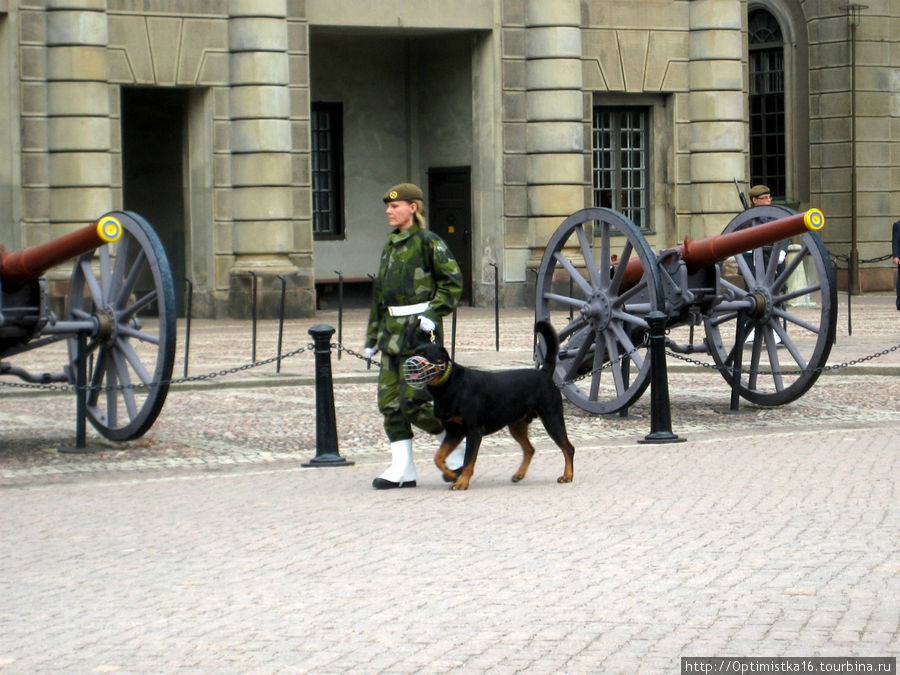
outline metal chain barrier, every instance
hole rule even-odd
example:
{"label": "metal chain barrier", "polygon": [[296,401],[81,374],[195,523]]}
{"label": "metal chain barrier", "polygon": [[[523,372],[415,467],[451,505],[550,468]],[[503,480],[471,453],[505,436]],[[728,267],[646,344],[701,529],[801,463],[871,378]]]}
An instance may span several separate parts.
{"label": "metal chain barrier", "polygon": [[[282,355],[230,368],[197,375],[148,383],[108,386],[88,385],[83,388],[89,391],[103,391],[147,388],[161,384],[175,385],[192,382],[205,381],[246,371],[292,357],[313,349],[314,345],[310,343],[304,346]],[[801,375],[805,373],[835,371],[879,358],[900,349],[900,343],[884,350],[842,363],[815,368],[795,370],[756,370],[745,368],[740,369],[741,374],[774,375]],[[76,385],[63,384],[57,385],[0,381],[0,387],[27,389],[39,389],[51,391],[77,391],[81,389]],[[684,362],[704,368],[734,374],[738,369],[729,366],[719,366],[714,363],[700,361],[666,349],[666,354]],[[330,347],[365,362],[368,368],[372,367],[381,368],[381,363],[339,343],[331,343]],[[602,371],[612,367],[613,362],[608,362],[599,367],[557,384],[561,388],[591,377]],[[629,357],[638,351],[648,346],[648,335],[643,342],[620,356],[618,361]]]}
{"label": "metal chain barrier", "polygon": [[695,365],[725,373],[733,374],[739,370],[741,374],[772,375],[801,375],[805,373],[836,371],[851,366],[857,365],[886,355],[900,349],[900,344],[887,349],[862,357],[838,364],[824,366],[817,368],[811,368],[796,370],[757,370],[746,368],[737,369],[730,366],[719,366],[713,363],[703,362],[671,351],[667,349],[666,354],[682,361]]}
{"label": "metal chain barrier", "polygon": [[[592,376],[599,372],[612,367],[612,363],[606,363],[606,364],[566,381],[557,384],[557,388],[561,388]],[[372,361],[364,355],[342,346],[338,344],[332,344],[332,346],[348,354],[380,368],[380,362]],[[619,357],[619,360],[627,358],[639,350],[648,346],[649,338],[649,334],[645,334],[643,342]]]}
{"label": "metal chain barrier", "polygon": [[[606,363],[606,364],[566,381],[557,384],[557,388],[561,388],[592,376],[601,371],[612,367],[612,363]],[[364,355],[338,344],[331,344],[332,347],[357,358],[373,366],[380,367],[380,362],[369,359]],[[648,346],[649,338],[649,334],[645,334],[643,342],[619,357],[619,360],[627,358],[639,350]]]}
{"label": "metal chain barrier", "polygon": [[285,354],[231,368],[198,375],[146,383],[133,383],[126,385],[105,386],[89,385],[82,387],[67,384],[59,385],[10,382],[0,381],[1,387],[32,389],[42,389],[50,391],[76,391],[83,389],[90,391],[104,391],[147,388],[161,384],[173,385],[190,382],[210,380],[219,377],[229,375],[259,367],[300,354],[306,351],[313,349],[314,345],[310,343],[305,346],[292,351]]}
{"label": "metal chain barrier", "polygon": [[332,343],[331,347],[336,349],[341,352],[348,354],[358,359],[366,362],[368,367],[374,366],[380,368],[381,363],[365,356],[365,355],[343,346],[339,343]]}
{"label": "metal chain barrier", "polygon": [[[611,367],[612,363],[607,363],[599,367],[569,380],[556,384],[560,388],[592,376],[598,372]],[[332,344],[332,347],[377,367],[380,367],[380,362],[369,359],[364,355],[354,351],[339,344]],[[648,345],[649,337],[646,333],[643,342],[627,352],[621,355],[619,359],[625,359]]]}
{"label": "metal chain barrier", "polygon": [[[859,264],[863,264],[883,262],[892,258],[893,255],[887,254],[876,258],[859,260]],[[831,257],[833,261],[842,261],[850,263],[850,256],[846,254],[836,254],[828,251],[829,256]]]}
{"label": "metal chain barrier", "polygon": [[[842,363],[815,368],[796,370],[756,370],[745,368],[740,369],[741,374],[775,375],[800,375],[805,373],[816,372],[836,371],[882,357],[900,349],[900,343],[894,346],[878,352]],[[671,351],[667,349],[666,354],[682,361],[705,368],[719,371],[733,373],[738,369],[728,366],[720,367],[713,363],[703,362]],[[558,384],[559,388],[569,385],[594,376],[596,374],[612,367],[612,362],[608,362],[599,367]],[[332,343],[332,347],[377,367],[381,367],[379,362],[369,359],[364,355],[342,345]],[[641,343],[622,355],[617,360],[628,358],[639,350],[648,347],[649,334],[645,334],[644,339]]]}
{"label": "metal chain barrier", "polygon": [[[558,383],[556,387],[561,388],[570,385],[593,376],[597,373],[612,367],[613,361],[611,361],[590,371],[568,380]],[[638,350],[649,347],[649,332],[645,332],[642,343],[634,347],[629,351],[621,355],[616,361],[620,361],[636,353]]]}

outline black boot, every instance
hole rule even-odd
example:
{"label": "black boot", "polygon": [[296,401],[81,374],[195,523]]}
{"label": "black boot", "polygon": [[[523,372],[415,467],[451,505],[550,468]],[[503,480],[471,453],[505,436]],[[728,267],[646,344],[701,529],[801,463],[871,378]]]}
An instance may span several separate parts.
{"label": "black boot", "polygon": [[416,487],[416,480],[408,481],[393,482],[383,478],[378,477],[373,479],[372,486],[375,489],[381,490],[397,488],[409,488]]}

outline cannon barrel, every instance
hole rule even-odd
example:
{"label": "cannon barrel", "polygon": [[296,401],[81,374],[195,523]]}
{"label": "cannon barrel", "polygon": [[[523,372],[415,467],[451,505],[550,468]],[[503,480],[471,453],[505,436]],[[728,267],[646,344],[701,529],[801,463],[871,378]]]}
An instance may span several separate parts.
{"label": "cannon barrel", "polygon": [[[819,209],[810,209],[805,212],[795,214],[728,233],[708,237],[696,240],[685,239],[684,244],[673,249],[679,253],[691,273],[703,268],[723,261],[732,256],[775,243],[809,231],[818,231],[825,225],[825,216]],[[622,280],[621,289],[628,289],[637,284],[643,275],[642,264],[638,258],[631,258],[626,265]]]}
{"label": "cannon barrel", "polygon": [[46,271],[55,266],[107,243],[117,241],[122,235],[122,224],[113,216],[104,216],[92,224],[46,243],[29,247],[15,253],[8,253],[0,247],[0,279],[16,285],[41,277]]}

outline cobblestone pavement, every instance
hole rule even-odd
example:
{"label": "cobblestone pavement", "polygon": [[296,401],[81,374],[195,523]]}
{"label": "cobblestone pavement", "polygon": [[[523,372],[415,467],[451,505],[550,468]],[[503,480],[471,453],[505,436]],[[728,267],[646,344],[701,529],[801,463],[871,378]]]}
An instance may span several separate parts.
{"label": "cobblestone pavement", "polygon": [[[0,388],[0,593],[0,670],[7,672],[499,672],[677,672],[680,656],[716,655],[879,656],[900,654],[900,463],[896,433],[900,418],[900,316],[887,295],[853,299],[853,335],[847,334],[845,301],[830,364],[849,364],[875,352],[885,355],[824,374],[808,393],[789,405],[764,409],[742,403],[740,414],[728,414],[729,389],[717,372],[670,358],[671,429],[686,443],[638,444],[650,430],[649,395],[640,400],[626,417],[589,415],[567,404],[567,423],[576,448],[575,483],[557,485],[563,459],[538,424],[531,435],[539,451],[525,482],[510,484],[518,455],[513,441],[502,432],[485,440],[470,491],[452,494],[430,463],[431,444],[418,442],[419,488],[378,493],[368,485],[389,459],[374,402],[374,371],[348,353],[333,361],[339,450],[352,467],[304,468],[316,452],[312,353],[303,352],[283,362],[280,375],[269,365],[198,383],[174,384],[159,420],[145,437],[119,445],[103,441],[89,428],[90,454],[61,454],[56,449],[74,442],[74,394]],[[493,312],[461,309],[456,359],[488,368],[530,363],[530,314],[524,311],[503,313],[500,351],[494,350]],[[194,321],[189,374],[231,369],[251,360],[248,323]],[[337,326],[337,314],[323,311],[314,321],[292,322],[285,328],[285,352],[309,344],[308,328],[315,321]],[[354,309],[343,318],[343,344],[359,350],[365,313]],[[276,324],[265,321],[258,329],[257,358],[274,355]],[[52,347],[36,358],[57,359]],[[181,348],[175,374],[184,372]]]}

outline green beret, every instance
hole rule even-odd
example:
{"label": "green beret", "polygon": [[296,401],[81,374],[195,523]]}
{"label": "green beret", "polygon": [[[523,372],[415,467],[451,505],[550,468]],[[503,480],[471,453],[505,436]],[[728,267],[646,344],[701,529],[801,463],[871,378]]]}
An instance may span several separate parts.
{"label": "green beret", "polygon": [[757,198],[763,195],[771,192],[769,187],[765,185],[757,185],[750,188],[749,194],[750,198]]}
{"label": "green beret", "polygon": [[424,198],[422,191],[417,185],[410,183],[401,183],[390,188],[384,195],[383,200],[386,203],[392,201],[403,200],[401,201],[423,200]]}

